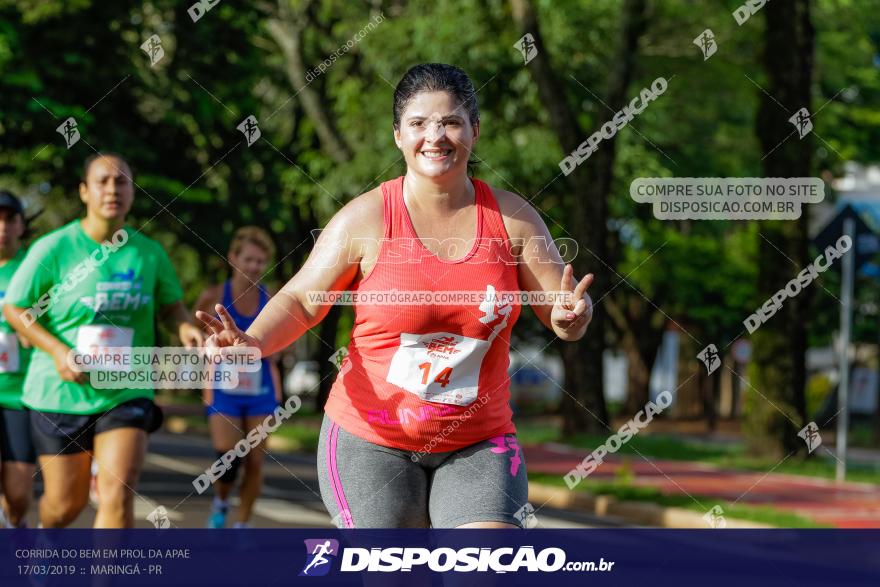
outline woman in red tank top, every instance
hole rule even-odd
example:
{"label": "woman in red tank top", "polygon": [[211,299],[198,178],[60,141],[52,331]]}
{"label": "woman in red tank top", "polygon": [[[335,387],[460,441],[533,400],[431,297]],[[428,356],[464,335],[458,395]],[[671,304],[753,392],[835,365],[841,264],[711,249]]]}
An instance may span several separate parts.
{"label": "woman in red tank top", "polygon": [[481,131],[474,84],[460,68],[442,64],[422,64],[409,69],[394,91],[393,136],[407,163],[407,173],[353,199],[329,221],[304,266],[268,304],[245,334],[236,327],[221,305],[216,307],[220,322],[202,311],[198,316],[212,327],[214,345],[256,345],[265,356],[278,352],[321,321],[330,308],[327,292],[350,291],[356,315],[350,345],[327,402],[317,458],[322,499],[339,527],[515,527],[527,525],[530,511],[525,465],[509,405],[508,361],[511,331],[521,311],[519,292],[564,292],[551,303],[531,305],[539,318],[561,340],[581,339],[593,314],[588,289],[592,274],[575,283],[570,264],[565,266],[539,213],[521,197],[467,176],[467,162]]}

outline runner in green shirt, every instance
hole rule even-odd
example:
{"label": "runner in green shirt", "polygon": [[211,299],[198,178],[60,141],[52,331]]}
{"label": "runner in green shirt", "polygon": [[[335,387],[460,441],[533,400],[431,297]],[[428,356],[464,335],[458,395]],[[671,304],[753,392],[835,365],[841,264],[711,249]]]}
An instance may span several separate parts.
{"label": "runner in green shirt", "polygon": [[92,454],[99,467],[97,485],[100,496],[95,528],[132,527],[134,494],[145,455],[148,434],[161,426],[161,411],[153,402],[152,389],[96,389],[88,383],[88,374],[71,369],[66,360],[71,349],[90,351],[93,346],[120,347],[155,346],[154,320],[158,317],[190,347],[203,345],[202,331],[190,321],[172,264],[160,245],[124,223],[134,197],[131,167],[116,154],[90,156],[85,165],[79,195],[86,207],[86,215],[36,240],[15,274],[6,293],[4,313],[10,324],[36,346],[24,382],[23,403],[31,409],[31,426],[45,486],[39,516],[44,527],[63,527],[72,522],[87,504]]}
{"label": "runner in green shirt", "polygon": [[[36,457],[30,430],[29,413],[21,401],[23,381],[30,355],[30,346],[23,346],[12,328],[0,313],[0,463],[0,492],[3,496],[0,511],[0,527],[22,527],[31,500]],[[18,198],[8,191],[0,190],[0,308],[11,278],[24,258],[25,252],[21,245],[21,239],[26,229],[23,208]]]}

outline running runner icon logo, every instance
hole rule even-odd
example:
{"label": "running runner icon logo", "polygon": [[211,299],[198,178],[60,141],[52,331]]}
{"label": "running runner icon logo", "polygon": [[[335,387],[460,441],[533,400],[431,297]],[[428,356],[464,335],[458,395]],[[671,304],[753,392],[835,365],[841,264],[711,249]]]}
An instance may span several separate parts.
{"label": "running runner icon logo", "polygon": [[151,67],[155,66],[160,61],[161,61],[165,54],[164,49],[162,46],[161,39],[158,35],[154,34],[145,41],[145,42],[140,45],[141,50],[149,57]]}
{"label": "running runner icon logo", "polygon": [[813,126],[810,112],[805,108],[800,108],[795,114],[788,119],[796,128],[800,139],[803,139],[812,130]]}
{"label": "running runner icon logo", "polygon": [[310,577],[327,575],[331,567],[331,561],[339,554],[339,544],[337,540],[333,539],[304,539],[307,555],[307,560],[305,565],[299,576],[308,576]]}
{"label": "running runner icon logo", "polygon": [[708,374],[711,375],[721,364],[721,358],[716,346],[713,344],[708,344],[696,357],[701,360],[707,369]]}
{"label": "running runner icon logo", "polygon": [[77,122],[73,117],[68,117],[62,124],[57,127],[56,131],[64,138],[66,146],[68,150],[80,140],[80,133],[78,129]]}
{"label": "running runner icon logo", "polygon": [[249,147],[257,140],[261,137],[261,131],[258,126],[258,120],[252,115],[248,115],[236,128],[242,132],[246,139],[247,145]]}
{"label": "running runner icon logo", "polygon": [[538,51],[534,37],[531,33],[527,33],[512,46],[521,52],[524,61],[524,65],[527,65],[538,53]]}
{"label": "running runner icon logo", "polygon": [[717,45],[713,31],[710,29],[705,29],[698,37],[693,40],[693,44],[699,47],[702,52],[705,61],[717,52]]}

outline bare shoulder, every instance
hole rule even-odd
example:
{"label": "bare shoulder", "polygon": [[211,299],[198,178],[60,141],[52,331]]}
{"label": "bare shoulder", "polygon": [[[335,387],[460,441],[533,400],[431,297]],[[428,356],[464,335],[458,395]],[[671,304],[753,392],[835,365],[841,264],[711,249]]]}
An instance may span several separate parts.
{"label": "bare shoulder", "polygon": [[540,233],[544,224],[540,215],[533,205],[524,198],[516,193],[490,186],[495,197],[506,228],[510,238],[526,238]]}
{"label": "bare shoulder", "polygon": [[[381,240],[384,234],[383,209],[383,199],[381,187],[377,187],[354,198],[343,206],[331,219],[322,230],[310,255],[310,262],[305,266],[324,269],[329,265],[341,268],[347,268],[356,262],[360,265],[361,273],[377,257]],[[339,254],[341,250],[347,252],[340,262]]]}
{"label": "bare shoulder", "polygon": [[207,310],[212,309],[214,305],[221,302],[223,290],[223,284],[221,283],[210,286],[203,291],[196,303],[196,310]]}
{"label": "bare shoulder", "polygon": [[381,237],[383,233],[383,197],[381,187],[377,187],[354,198],[346,204],[336,214],[326,228],[334,228],[347,231],[350,236],[359,238],[368,237]]}
{"label": "bare shoulder", "polygon": [[209,287],[203,292],[203,296],[208,300],[212,301],[221,299],[224,285],[223,283],[219,283],[213,285]]}

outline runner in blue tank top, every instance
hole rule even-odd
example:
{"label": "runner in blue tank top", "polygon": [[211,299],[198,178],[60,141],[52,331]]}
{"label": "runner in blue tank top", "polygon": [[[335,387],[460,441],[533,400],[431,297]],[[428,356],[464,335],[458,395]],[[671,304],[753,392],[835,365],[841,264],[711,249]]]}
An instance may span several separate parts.
{"label": "runner in blue tank top", "polygon": [[[280,373],[275,358],[263,358],[260,372],[239,373],[239,386],[233,390],[204,389],[203,398],[206,406],[213,446],[218,458],[229,450],[274,411],[281,399]],[[274,253],[274,244],[266,232],[256,227],[242,227],[234,233],[228,256],[232,275],[230,279],[207,289],[198,300],[195,310],[213,313],[215,305],[219,303],[225,307],[238,327],[244,330],[250,325],[268,301],[272,293],[259,283]],[[239,467],[243,465],[243,474],[239,491],[240,503],[235,528],[247,527],[253,505],[260,492],[262,478],[263,446],[257,446],[243,458],[233,460],[229,469],[215,484],[215,495],[207,527],[224,528],[229,509],[228,498],[234,486]]]}

